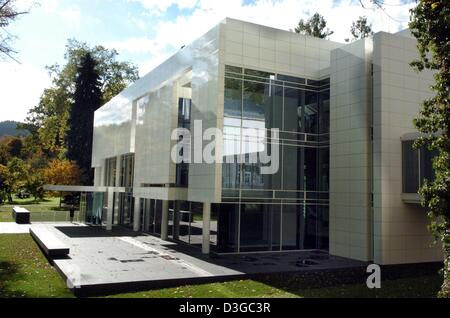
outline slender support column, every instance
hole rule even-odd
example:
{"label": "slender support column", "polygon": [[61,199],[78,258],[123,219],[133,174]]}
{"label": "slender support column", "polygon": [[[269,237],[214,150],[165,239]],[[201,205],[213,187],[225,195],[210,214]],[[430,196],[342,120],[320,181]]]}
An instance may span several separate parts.
{"label": "slender support column", "polygon": [[179,239],[180,221],[180,203],[179,201],[175,201],[174,204],[174,208],[173,233],[173,237],[176,241],[177,240]]}
{"label": "slender support column", "polygon": [[[116,173],[114,187],[120,187],[121,183],[121,156],[117,156],[116,159]],[[120,195],[118,192],[115,199],[114,210],[117,222],[118,223],[121,217],[121,211],[122,213],[120,206]]]}
{"label": "slender support column", "polygon": [[161,229],[161,239],[167,241],[168,239],[168,232],[169,212],[169,203],[167,200],[163,200],[162,203],[162,210]]}
{"label": "slender support column", "polygon": [[211,203],[204,203],[203,206],[203,227],[202,231],[203,235],[202,254],[209,254],[210,252],[210,229],[211,209]]}
{"label": "slender support column", "polygon": [[108,191],[107,210],[107,225],[106,229],[109,231],[111,231],[113,226],[113,214],[114,196],[114,190],[111,188],[109,188]]}
{"label": "slender support column", "polygon": [[141,198],[139,197],[135,197],[134,200],[134,209],[133,226],[133,230],[136,232],[140,231],[141,225]]}

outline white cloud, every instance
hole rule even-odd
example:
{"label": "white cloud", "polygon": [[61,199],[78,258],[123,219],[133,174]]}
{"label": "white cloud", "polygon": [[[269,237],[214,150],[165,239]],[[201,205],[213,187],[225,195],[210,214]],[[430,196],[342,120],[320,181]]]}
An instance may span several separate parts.
{"label": "white cloud", "polygon": [[350,27],[352,22],[364,15],[368,17],[368,21],[373,24],[373,31],[396,32],[407,27],[409,19],[409,9],[414,6],[414,2],[405,5],[402,0],[386,0],[386,11],[366,9],[361,6],[358,0],[342,0],[338,2],[331,0],[257,0],[252,3],[244,5],[242,0],[186,0],[182,1],[128,0],[141,2],[150,13],[163,13],[175,3],[179,6],[194,8],[192,14],[184,16],[179,16],[173,20],[162,20],[157,24],[155,37],[134,38],[107,44],[107,46],[116,48],[120,51],[135,53],[149,53],[149,61],[142,64],[141,71],[148,70],[157,65],[170,55],[174,53],[182,46],[190,43],[203,34],[226,17],[230,17],[286,30],[294,29],[301,18],[306,19],[316,12],[323,14],[328,22],[328,27],[334,31],[331,40],[341,42],[350,37]]}
{"label": "white cloud", "polygon": [[74,6],[62,10],[57,13],[65,20],[65,22],[73,26],[74,27],[79,27],[81,24],[82,15],[81,17],[81,11],[79,7]]}
{"label": "white cloud", "polygon": [[153,15],[159,15],[167,11],[171,6],[176,5],[180,9],[189,9],[195,7],[198,1],[199,0],[126,0],[129,2],[136,2],[140,3]]}
{"label": "white cloud", "polygon": [[1,91],[0,108],[0,121],[11,120],[23,121],[27,114],[28,110],[38,104],[40,96],[45,88],[50,86],[51,82],[50,78],[46,70],[29,64],[19,64],[12,62],[0,62],[0,87]]}
{"label": "white cloud", "polygon": [[42,1],[34,0],[21,0],[16,3],[18,9],[21,10],[33,10],[36,8],[42,8],[45,12],[49,13],[53,13],[57,10],[59,3],[60,0],[46,0]]}

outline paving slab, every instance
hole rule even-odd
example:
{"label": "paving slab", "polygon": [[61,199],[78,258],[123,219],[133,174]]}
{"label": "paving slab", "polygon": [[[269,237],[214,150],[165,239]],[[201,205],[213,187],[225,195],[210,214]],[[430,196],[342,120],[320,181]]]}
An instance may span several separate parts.
{"label": "paving slab", "polygon": [[47,230],[69,247],[70,252],[67,258],[53,259],[54,265],[76,295],[82,296],[143,290],[164,287],[173,287],[187,284],[220,281],[260,274],[266,274],[284,272],[313,271],[363,266],[365,263],[338,257],[333,257],[322,251],[313,251],[282,253],[267,253],[240,255],[222,255],[214,257],[203,255],[200,250],[181,243],[163,241],[156,237],[119,228],[109,232],[99,227],[89,227],[66,224],[59,225],[47,225]]}
{"label": "paving slab", "polygon": [[30,224],[19,224],[11,222],[0,222],[0,234],[24,234],[29,233]]}

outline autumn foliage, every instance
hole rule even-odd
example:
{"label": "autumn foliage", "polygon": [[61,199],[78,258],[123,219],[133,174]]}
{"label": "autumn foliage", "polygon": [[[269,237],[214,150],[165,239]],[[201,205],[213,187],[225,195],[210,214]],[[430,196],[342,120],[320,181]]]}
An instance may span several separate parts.
{"label": "autumn foliage", "polygon": [[50,162],[47,168],[44,169],[43,173],[46,184],[55,185],[79,185],[81,178],[82,174],[80,169],[76,163],[72,161],[66,160],[61,160],[57,159]]}

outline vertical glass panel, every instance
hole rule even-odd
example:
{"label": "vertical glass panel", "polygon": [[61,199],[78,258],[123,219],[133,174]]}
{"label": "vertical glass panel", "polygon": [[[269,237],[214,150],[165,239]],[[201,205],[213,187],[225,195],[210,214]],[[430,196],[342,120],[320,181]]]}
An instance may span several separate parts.
{"label": "vertical glass panel", "polygon": [[328,242],[329,224],[328,208],[311,205],[283,205],[282,231],[283,243],[282,241],[283,250],[321,249],[327,249],[329,244]]}
{"label": "vertical glass panel", "polygon": [[418,150],[413,149],[413,141],[404,141],[403,144],[403,193],[417,193],[419,188],[419,155]]}
{"label": "vertical glass panel", "polygon": [[302,206],[292,205],[283,205],[282,209],[282,250],[296,250],[300,248],[298,240],[299,222],[299,211]]}
{"label": "vertical glass panel", "polygon": [[290,146],[283,146],[283,159],[282,161],[283,165],[282,169],[283,173],[283,189],[286,190],[298,191],[304,189],[303,178],[303,170],[300,168],[304,165],[302,163],[304,159],[304,152],[302,147]]}
{"label": "vertical glass panel", "polygon": [[305,128],[304,132],[310,134],[318,134],[318,93],[309,91],[306,91],[305,96],[305,105],[304,109],[305,121]]}
{"label": "vertical glass panel", "polygon": [[281,205],[272,205],[271,222],[272,226],[271,227],[271,241],[269,244],[269,250],[273,251],[277,251],[281,250],[281,209],[282,209]]}
{"label": "vertical glass panel", "polygon": [[279,249],[279,232],[280,216],[279,209],[274,209],[272,205],[264,204],[243,204],[241,207],[240,243],[240,252],[262,251],[277,250]]}
{"label": "vertical glass panel", "polygon": [[242,129],[241,127],[242,123],[241,119],[226,117],[224,120],[224,147],[223,151],[224,153],[222,173],[222,185],[224,189],[237,189],[240,187],[240,183],[241,165],[238,160],[241,153],[241,133]]}
{"label": "vertical glass panel", "polygon": [[263,126],[267,129],[271,128],[273,120],[272,117],[273,112],[272,97],[272,90],[271,85],[260,83],[246,81],[244,82],[243,105],[243,119],[249,119],[261,122],[261,126]]}
{"label": "vertical glass panel", "polygon": [[117,160],[115,157],[113,158],[106,159],[105,166],[105,186],[115,187],[116,185],[116,164]]}
{"label": "vertical glass panel", "polygon": [[285,88],[284,95],[284,126],[283,130],[290,132],[303,132],[303,128],[304,124],[303,119],[303,109],[305,102],[305,92],[301,90],[292,88]]}
{"label": "vertical glass panel", "polygon": [[133,224],[134,212],[134,199],[131,194],[127,193],[120,193],[120,224],[126,226],[132,226]]}
{"label": "vertical glass panel", "polygon": [[151,200],[154,207],[154,233],[159,235],[161,234],[162,208],[162,201],[160,200]]}
{"label": "vertical glass panel", "polygon": [[328,250],[329,248],[329,208],[326,206],[318,206],[317,209],[318,216],[317,219],[317,248],[319,249]]}
{"label": "vertical glass panel", "polygon": [[300,218],[302,224],[304,224],[304,228],[298,233],[301,241],[303,241],[303,245],[300,249],[313,249],[317,248],[317,232],[318,214],[317,207],[313,206],[307,205],[301,213]]}
{"label": "vertical glass panel", "polygon": [[305,154],[304,169],[304,189],[307,191],[317,191],[317,169],[318,165],[317,156],[318,149],[314,148],[304,147]]}
{"label": "vertical glass panel", "polygon": [[329,148],[321,148],[319,149],[318,150],[319,154],[318,169],[318,175],[319,181],[318,179],[319,185],[318,190],[321,191],[328,192],[329,190],[329,181],[330,167],[329,169],[330,153]]}
{"label": "vertical glass panel", "polygon": [[[178,128],[190,129],[191,125],[191,109],[192,103],[191,99],[179,98],[178,117]],[[189,163],[183,161],[183,162],[177,164],[176,167],[176,183],[175,181],[177,187],[187,187],[189,183]],[[183,159],[185,154],[189,158],[189,154],[183,152],[190,150],[190,140],[183,140],[183,145],[178,147],[179,155]],[[179,142],[182,142],[182,136],[179,136]]]}
{"label": "vertical glass panel", "polygon": [[225,86],[224,109],[224,115],[232,117],[242,117],[242,80],[235,79],[225,78]]}
{"label": "vertical glass panel", "polygon": [[319,94],[320,102],[320,108],[319,127],[319,134],[324,134],[329,133],[330,123],[330,91],[324,91]]}
{"label": "vertical glass panel", "polygon": [[234,252],[238,252],[238,244],[239,222],[239,204],[221,204],[219,213],[218,218],[218,227],[217,248],[217,252],[224,253]]}
{"label": "vertical glass panel", "polygon": [[120,186],[123,187],[130,188],[133,186],[134,170],[134,154],[130,154],[126,155],[123,155],[121,160],[121,171]]}

